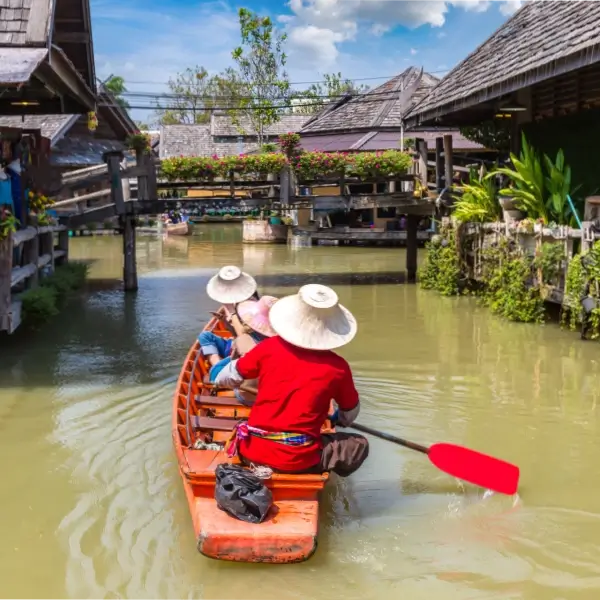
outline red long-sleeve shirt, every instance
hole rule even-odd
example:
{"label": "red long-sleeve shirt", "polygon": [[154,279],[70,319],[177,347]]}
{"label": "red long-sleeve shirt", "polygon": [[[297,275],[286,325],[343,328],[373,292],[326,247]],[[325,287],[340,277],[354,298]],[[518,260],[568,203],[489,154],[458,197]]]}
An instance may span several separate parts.
{"label": "red long-sleeve shirt", "polygon": [[237,372],[245,379],[259,379],[258,394],[250,413],[248,425],[271,432],[285,432],[308,434],[317,442],[308,446],[292,446],[252,436],[240,442],[240,451],[248,460],[284,471],[301,471],[316,465],[320,459],[321,443],[320,430],[328,414],[331,399],[335,400],[341,411],[350,411],[357,407],[359,399],[348,363],[340,356],[331,351],[320,351],[297,348],[277,336],[263,341],[237,361]]}

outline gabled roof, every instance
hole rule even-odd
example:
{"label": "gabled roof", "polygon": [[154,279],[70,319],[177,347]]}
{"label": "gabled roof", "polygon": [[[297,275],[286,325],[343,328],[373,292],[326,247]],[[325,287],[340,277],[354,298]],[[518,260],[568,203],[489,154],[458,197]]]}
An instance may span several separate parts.
{"label": "gabled roof", "polygon": [[161,127],[159,146],[159,155],[161,159],[182,156],[210,156],[214,155],[221,156],[235,155],[255,151],[258,147],[258,143],[219,142],[214,142],[210,124],[198,125],[184,125],[165,125]]}
{"label": "gabled roof", "polygon": [[[210,127],[211,134],[214,136],[231,137],[244,136],[255,136],[256,134],[248,117],[244,115],[240,115],[239,119],[240,121],[239,126],[235,124],[231,116],[225,115],[213,114],[211,118]],[[268,136],[275,136],[290,132],[298,132],[310,117],[307,115],[292,115],[282,115],[279,121],[266,128],[264,133]]]}
{"label": "gabled roof", "polygon": [[439,82],[438,78],[414,67],[410,67],[402,73],[374,89],[351,99],[343,98],[341,102],[330,110],[326,110],[308,123],[300,132],[301,134],[368,130],[392,127],[399,128],[401,124],[401,115],[406,114],[413,105],[418,102]]}
{"label": "gabled roof", "polygon": [[[39,73],[44,85],[68,103],[69,98],[76,99],[83,111],[93,109],[93,94],[95,90],[95,76],[89,0],[0,0],[0,84],[8,86],[28,83],[35,73]],[[5,93],[0,100],[10,107],[10,95]]]}
{"label": "gabled roof", "polygon": [[413,108],[407,117],[407,125],[412,126],[432,120],[437,117],[504,96],[517,90],[596,62],[600,61],[600,1],[584,2],[560,0],[548,0],[541,2],[528,2],[489,38],[446,76],[425,99]]}
{"label": "gabled roof", "polygon": [[48,138],[52,145],[67,132],[70,127],[77,121],[80,115],[29,115],[25,116],[0,116],[0,127],[10,127],[18,129],[23,129],[40,130],[42,136]]}

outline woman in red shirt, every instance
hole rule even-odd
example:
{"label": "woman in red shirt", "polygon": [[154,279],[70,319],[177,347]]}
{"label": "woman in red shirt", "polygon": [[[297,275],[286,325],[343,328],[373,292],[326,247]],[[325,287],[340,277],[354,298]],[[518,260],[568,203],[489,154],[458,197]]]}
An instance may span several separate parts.
{"label": "woman in red shirt", "polygon": [[280,299],[271,307],[269,315],[270,322],[277,335],[263,341],[241,358],[230,362],[217,376],[215,383],[225,387],[238,387],[245,380],[259,378],[258,395],[247,422],[238,427],[231,454],[237,450],[243,462],[267,466],[277,472],[315,472],[332,471],[342,476],[348,476],[359,468],[367,457],[369,448],[367,439],[360,435],[341,432],[321,435],[320,430],[327,417],[331,400],[336,401],[340,426],[348,426],[356,419],[360,408],[359,396],[355,388],[350,368],[346,360],[332,351],[350,342],[356,334],[357,326],[353,315],[338,302],[337,294],[331,289],[321,285],[311,284],[302,287],[297,294]]}

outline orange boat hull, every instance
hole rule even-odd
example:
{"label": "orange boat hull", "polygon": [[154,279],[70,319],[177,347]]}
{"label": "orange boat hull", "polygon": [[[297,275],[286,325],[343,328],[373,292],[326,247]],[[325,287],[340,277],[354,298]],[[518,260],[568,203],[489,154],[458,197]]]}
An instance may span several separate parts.
{"label": "orange boat hull", "polygon": [[[237,401],[232,390],[214,390],[212,385],[204,382],[207,369],[197,342],[190,349],[179,378],[173,404],[173,439],[185,492],[191,515],[199,552],[208,557],[222,560],[255,563],[292,563],[305,561],[312,556],[317,548],[319,495],[328,479],[328,474],[312,475],[273,474],[265,483],[272,491],[274,504],[265,521],[259,524],[248,523],[234,518],[218,508],[214,498],[215,486],[215,469],[221,463],[239,463],[238,458],[228,459],[225,449],[197,449],[193,445],[215,443],[225,446],[232,434],[232,426],[238,419],[247,417],[250,409]],[[212,319],[204,329],[226,337],[230,335],[218,319]],[[324,427],[323,431],[332,431],[331,427]]]}

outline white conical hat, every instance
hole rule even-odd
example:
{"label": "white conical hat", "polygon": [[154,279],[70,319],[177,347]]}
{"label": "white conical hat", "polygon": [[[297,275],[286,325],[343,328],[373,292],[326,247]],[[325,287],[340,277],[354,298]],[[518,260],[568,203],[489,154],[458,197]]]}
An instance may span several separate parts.
{"label": "white conical hat", "polygon": [[209,280],[206,290],[210,298],[223,304],[235,304],[249,299],[255,292],[257,288],[257,284],[253,277],[242,271],[236,266],[225,266],[219,270],[219,272]]}
{"label": "white conical hat", "polygon": [[331,350],[342,346],[350,342],[354,337],[357,331],[357,324],[355,318],[346,308],[339,304],[337,294],[330,288],[317,284],[309,284],[300,288],[297,294],[282,298],[271,307],[269,317],[272,326],[279,336],[290,343],[301,348],[319,350]]}

